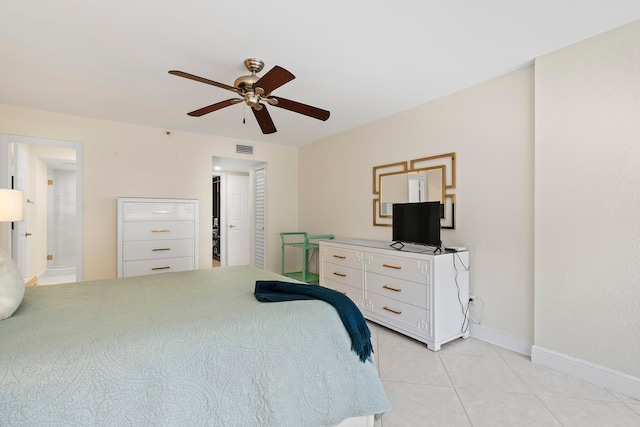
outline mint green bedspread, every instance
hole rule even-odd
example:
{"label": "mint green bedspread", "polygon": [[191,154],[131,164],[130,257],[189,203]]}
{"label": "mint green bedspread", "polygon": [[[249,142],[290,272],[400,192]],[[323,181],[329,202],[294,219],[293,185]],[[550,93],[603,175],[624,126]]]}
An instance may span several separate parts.
{"label": "mint green bedspread", "polygon": [[255,280],[289,280],[279,275],[251,267],[221,268],[61,285],[28,287],[22,304],[11,318],[0,321],[0,426],[62,425],[67,426],[284,426],[299,427],[332,426],[349,417],[386,412],[390,406],[374,366],[371,362],[362,363],[351,349],[350,339],[333,307],[323,301],[296,301],[267,304],[258,302],[253,295]]}

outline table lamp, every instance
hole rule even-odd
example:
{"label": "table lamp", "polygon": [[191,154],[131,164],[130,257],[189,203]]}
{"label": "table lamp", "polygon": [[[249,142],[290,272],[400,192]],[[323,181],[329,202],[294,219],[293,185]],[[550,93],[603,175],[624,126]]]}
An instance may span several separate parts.
{"label": "table lamp", "polygon": [[[25,290],[24,279],[20,271],[17,266],[8,254],[0,247],[0,320],[6,319],[12,315],[21,303]],[[24,196],[23,191],[7,189],[0,189],[0,222],[7,222],[22,221],[24,216]]]}

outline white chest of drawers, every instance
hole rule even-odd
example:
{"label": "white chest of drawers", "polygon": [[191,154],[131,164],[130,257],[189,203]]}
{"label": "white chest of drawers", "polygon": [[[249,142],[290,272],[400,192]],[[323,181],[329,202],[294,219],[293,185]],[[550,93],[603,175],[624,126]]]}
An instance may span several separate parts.
{"label": "white chest of drawers", "polygon": [[364,240],[344,239],[320,242],[320,285],[345,293],[359,306],[365,318],[425,343],[430,350],[437,351],[445,343],[460,337],[467,338],[469,334],[466,313],[468,306],[469,279],[469,252],[445,253],[436,255],[417,252],[399,251],[389,247],[389,243]]}
{"label": "white chest of drawers", "polygon": [[117,250],[117,277],[127,277],[175,271],[191,270],[196,269],[198,241],[198,200],[191,199],[117,198],[118,233]]}

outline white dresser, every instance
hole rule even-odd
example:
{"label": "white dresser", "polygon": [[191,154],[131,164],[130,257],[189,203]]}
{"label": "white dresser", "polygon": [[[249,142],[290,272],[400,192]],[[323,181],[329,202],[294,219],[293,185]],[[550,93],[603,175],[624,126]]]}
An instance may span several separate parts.
{"label": "white dresser", "polygon": [[117,277],[127,277],[175,271],[193,270],[197,267],[198,251],[198,200],[192,199],[117,198]]}
{"label": "white dresser", "polygon": [[334,289],[347,295],[357,304],[365,318],[425,343],[430,350],[437,351],[445,343],[457,338],[469,336],[466,314],[468,306],[469,280],[469,255],[467,251],[434,255],[430,249],[426,254],[424,247],[408,245],[401,251],[391,248],[388,242],[350,239],[320,241],[320,285]]}

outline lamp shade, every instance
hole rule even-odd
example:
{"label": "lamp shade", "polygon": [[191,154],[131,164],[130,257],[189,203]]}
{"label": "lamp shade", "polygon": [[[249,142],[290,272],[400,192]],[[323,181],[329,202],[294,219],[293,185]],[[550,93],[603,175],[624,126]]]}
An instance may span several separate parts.
{"label": "lamp shade", "polygon": [[22,221],[24,217],[24,194],[21,190],[4,189],[0,189],[0,222]]}

